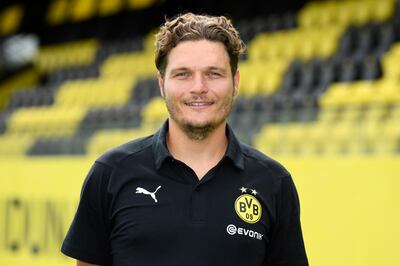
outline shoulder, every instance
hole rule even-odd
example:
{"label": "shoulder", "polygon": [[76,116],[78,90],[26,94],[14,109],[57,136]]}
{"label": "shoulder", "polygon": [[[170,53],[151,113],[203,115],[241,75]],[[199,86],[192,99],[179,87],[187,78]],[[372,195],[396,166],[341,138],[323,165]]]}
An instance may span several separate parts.
{"label": "shoulder", "polygon": [[241,143],[241,147],[246,163],[247,167],[254,168],[261,171],[266,171],[273,176],[282,178],[291,176],[286,168],[282,164],[268,156],[256,149],[248,145]]}
{"label": "shoulder", "polygon": [[131,141],[114,148],[108,151],[99,157],[96,161],[97,164],[102,164],[112,168],[119,164],[123,161],[132,156],[150,148],[151,148],[153,142],[153,138],[154,134],[146,137],[134,140]]}

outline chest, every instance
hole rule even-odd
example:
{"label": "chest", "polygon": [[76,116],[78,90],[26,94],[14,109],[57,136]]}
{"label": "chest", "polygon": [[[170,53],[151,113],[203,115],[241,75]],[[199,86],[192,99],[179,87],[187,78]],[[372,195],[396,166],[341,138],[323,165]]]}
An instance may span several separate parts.
{"label": "chest", "polygon": [[268,195],[263,195],[261,185],[238,178],[231,177],[230,182],[226,182],[223,177],[217,176],[205,183],[187,183],[172,179],[167,176],[149,176],[135,177],[131,176],[112,196],[113,200],[110,209],[110,238],[113,252],[117,258],[124,258],[132,256],[137,260],[152,251],[157,251],[157,258],[176,258],[180,261],[186,261],[198,257],[197,262],[205,259],[200,255],[205,253],[212,257],[214,262],[219,260],[225,264],[228,258],[233,262],[248,257],[256,257],[262,260],[268,241],[268,235],[273,222],[273,208],[271,204],[266,204]]}

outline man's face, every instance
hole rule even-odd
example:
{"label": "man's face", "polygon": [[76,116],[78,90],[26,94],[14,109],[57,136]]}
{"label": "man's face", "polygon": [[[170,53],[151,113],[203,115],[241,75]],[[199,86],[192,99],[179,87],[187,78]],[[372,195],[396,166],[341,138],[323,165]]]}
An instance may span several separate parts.
{"label": "man's face", "polygon": [[205,40],[197,41],[185,41],[180,43],[170,51],[164,77],[158,76],[161,93],[165,100],[172,122],[177,124],[183,130],[190,135],[191,131],[204,132],[204,136],[201,135],[194,138],[203,139],[213,130],[224,123],[231,110],[234,97],[237,93],[239,78],[239,71],[232,78],[231,68],[229,62],[229,57],[222,43]]}

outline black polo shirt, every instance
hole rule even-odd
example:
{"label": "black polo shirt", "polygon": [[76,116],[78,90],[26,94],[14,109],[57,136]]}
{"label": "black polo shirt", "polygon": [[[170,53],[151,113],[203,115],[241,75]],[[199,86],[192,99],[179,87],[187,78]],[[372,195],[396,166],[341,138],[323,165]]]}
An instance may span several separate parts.
{"label": "black polo shirt", "polygon": [[108,152],[95,162],[84,183],[77,213],[62,246],[62,253],[85,262],[103,265],[246,265],[308,265],[303,242],[299,216],[299,203],[297,193],[289,173],[278,163],[252,148],[238,142],[231,129],[227,126],[228,147],[223,159],[200,180],[192,169],[180,161],[173,159],[166,146],[166,137],[168,126],[168,121],[158,132],[151,136],[125,144]]}

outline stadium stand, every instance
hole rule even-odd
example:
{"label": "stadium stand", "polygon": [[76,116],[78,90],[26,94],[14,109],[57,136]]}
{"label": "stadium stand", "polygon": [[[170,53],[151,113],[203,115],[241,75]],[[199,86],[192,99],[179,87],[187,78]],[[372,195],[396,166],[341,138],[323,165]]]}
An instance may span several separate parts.
{"label": "stadium stand", "polygon": [[[238,22],[238,26],[248,46],[248,52],[239,65],[242,75],[240,93],[229,121],[237,131],[241,139],[269,153],[307,154],[313,151],[317,153],[374,152],[398,152],[396,129],[379,120],[380,126],[368,118],[378,108],[395,110],[399,100],[396,80],[399,74],[397,41],[399,37],[399,5],[393,0],[377,1],[336,1],[309,2],[297,14],[291,13],[254,18]],[[107,130],[118,129],[140,128],[147,123],[143,111],[151,100],[159,94],[154,76],[151,32],[146,38],[125,39],[106,41],[89,39],[42,46],[33,66],[40,76],[46,76],[45,83],[32,89],[10,92],[6,102],[7,112],[2,115],[2,138],[22,134],[31,141],[18,151],[27,154],[86,154],[86,143],[92,143],[98,129],[105,135]],[[121,9],[121,2],[101,1],[99,5],[93,1],[59,1],[51,1],[47,18],[51,26],[69,21],[77,22],[98,16],[105,16],[116,13]],[[387,134],[394,146],[385,148],[372,139],[374,134]],[[139,8],[153,5],[152,1],[131,1],[128,8]],[[324,119],[330,112],[335,121]],[[0,154],[7,154],[7,150],[0,149]],[[70,10],[68,14],[59,10]],[[324,31],[324,39],[319,35]],[[371,129],[376,124],[379,129]],[[359,130],[365,126],[367,131]]]}

